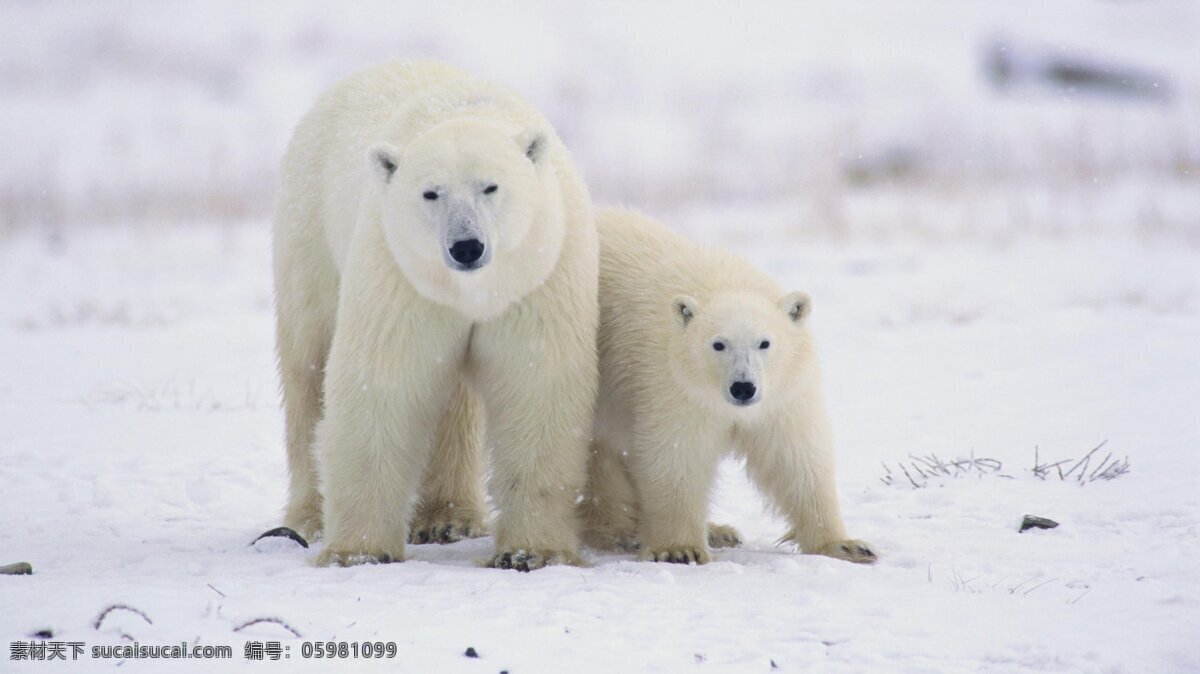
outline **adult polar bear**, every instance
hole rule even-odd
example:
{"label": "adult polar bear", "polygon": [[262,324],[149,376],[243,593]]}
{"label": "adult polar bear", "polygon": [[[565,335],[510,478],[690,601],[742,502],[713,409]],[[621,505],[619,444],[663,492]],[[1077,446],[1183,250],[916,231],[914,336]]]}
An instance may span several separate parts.
{"label": "adult polar bear", "polygon": [[784,538],[798,544],[801,550],[861,563],[873,562],[876,556],[867,543],[847,539],[835,491],[833,447],[820,393],[816,357],[805,322],[811,303],[803,292],[784,293],[775,282],[742,259],[722,251],[697,246],[643,215],[611,209],[597,211],[601,247],[599,348],[601,376],[587,494],[581,505],[589,545],[620,548],[640,539],[642,557],[657,561],[706,563],[710,545],[735,545],[739,537],[732,528],[706,525],[709,493],[719,459],[730,449],[745,458],[748,472],[791,526]]}
{"label": "adult polar bear", "polygon": [[316,563],[323,565],[403,560],[413,496],[420,489],[416,527],[424,539],[479,531],[484,499],[479,483],[478,426],[486,416],[487,444],[493,448],[493,495],[499,508],[493,566],[529,570],[550,563],[577,561],[576,498],[583,485],[597,377],[595,350],[598,248],[589,197],[565,148],[545,118],[514,95],[442,63],[396,61],[369,68],[334,85],[300,123],[284,157],[274,233],[278,353],[283,384],[291,486],[285,524],[310,537],[323,532],[326,544]]}

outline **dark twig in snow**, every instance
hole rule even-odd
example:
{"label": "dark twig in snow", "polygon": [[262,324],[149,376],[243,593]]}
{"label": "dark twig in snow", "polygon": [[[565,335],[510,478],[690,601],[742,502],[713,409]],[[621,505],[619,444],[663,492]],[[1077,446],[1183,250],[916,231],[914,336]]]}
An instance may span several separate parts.
{"label": "dark twig in snow", "polygon": [[1062,478],[1061,465],[1070,461],[1070,459],[1067,459],[1050,464],[1037,464],[1035,459],[1035,464],[1033,471],[1036,476],[1044,480],[1051,469],[1057,469],[1059,474],[1060,479]]}
{"label": "dark twig in snow", "polygon": [[122,604],[115,604],[106,608],[97,618],[94,623],[94,629],[100,629],[102,623],[111,612],[119,610],[132,612],[141,617],[149,624],[153,625],[153,623],[146,613],[136,608]]}
{"label": "dark twig in snow", "polygon": [[295,637],[300,638],[301,634],[287,623],[276,617],[265,617],[250,620],[234,628],[233,631],[238,632],[245,628],[256,624],[265,623],[270,623],[277,624],[292,633]]}

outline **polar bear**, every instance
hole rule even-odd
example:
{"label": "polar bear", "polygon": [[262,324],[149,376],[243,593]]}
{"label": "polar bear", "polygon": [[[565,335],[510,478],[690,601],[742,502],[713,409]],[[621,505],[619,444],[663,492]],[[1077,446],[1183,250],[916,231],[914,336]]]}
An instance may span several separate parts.
{"label": "polar bear", "polygon": [[285,155],[273,234],[278,356],[283,385],[290,487],[285,523],[308,537],[325,536],[318,565],[402,561],[416,493],[421,495],[412,525],[413,541],[446,540],[481,533],[485,498],[481,483],[481,428],[492,451],[492,494],[497,507],[495,567],[528,570],[555,562],[576,562],[578,530],[575,502],[583,485],[597,379],[596,350],[598,247],[589,196],[564,145],[544,117],[511,93],[442,63],[394,61],[356,73],[333,86],[300,122]]}
{"label": "polar bear", "polygon": [[801,550],[855,562],[874,562],[875,554],[868,544],[847,538],[835,492],[833,447],[820,392],[816,356],[806,323],[812,303],[803,292],[784,293],[775,282],[738,256],[693,244],[653,220],[634,212],[600,209],[596,216],[601,248],[599,353],[601,378],[587,488],[581,507],[586,542],[597,547],[626,547],[640,542],[640,557],[651,560],[703,564],[709,560],[709,548],[736,545],[741,539],[733,528],[706,524],[709,494],[719,460],[730,450],[744,458],[749,475],[791,526],[783,539],[797,544]]}

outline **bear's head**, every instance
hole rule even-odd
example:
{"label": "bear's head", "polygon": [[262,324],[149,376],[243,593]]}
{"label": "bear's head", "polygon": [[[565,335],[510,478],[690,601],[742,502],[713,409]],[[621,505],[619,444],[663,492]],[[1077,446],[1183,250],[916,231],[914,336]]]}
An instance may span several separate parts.
{"label": "bear's head", "polygon": [[782,402],[807,380],[814,358],[806,321],[812,302],[804,292],[791,292],[773,302],[754,292],[726,292],[713,295],[703,305],[690,296],[675,296],[669,308],[675,323],[668,344],[672,372],[677,382],[697,401],[709,408],[747,411],[762,403]]}
{"label": "bear's head", "polygon": [[423,295],[478,316],[494,314],[544,281],[556,263],[564,236],[562,195],[553,166],[546,160],[547,130],[523,127],[486,116],[464,116],[441,122],[410,140],[402,150],[385,141],[370,146],[366,163],[380,188],[382,221],[386,240],[400,267]]}

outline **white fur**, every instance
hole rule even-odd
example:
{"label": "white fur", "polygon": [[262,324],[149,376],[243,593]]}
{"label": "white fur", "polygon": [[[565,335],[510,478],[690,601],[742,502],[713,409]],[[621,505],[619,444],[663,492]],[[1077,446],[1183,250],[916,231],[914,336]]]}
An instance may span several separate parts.
{"label": "white fur", "polygon": [[[388,62],[348,77],[322,96],[299,125],[284,159],[274,233],[278,349],[284,390],[291,489],[285,523],[311,537],[324,530],[326,545],[319,564],[403,559],[412,502],[422,490],[415,524],[434,540],[478,533],[482,527],[480,428],[485,417],[487,445],[493,448],[493,492],[498,508],[496,565],[532,568],[553,560],[574,560],[577,546],[573,503],[582,486],[597,377],[595,356],[597,245],[589,198],[567,151],[544,118],[509,92],[435,62]],[[446,246],[465,236],[486,244],[483,266],[468,272],[455,267]]]}
{"label": "white fur", "polygon": [[[589,544],[623,545],[640,538],[642,558],[664,561],[707,562],[709,539],[737,540],[735,531],[705,523],[710,490],[718,460],[732,451],[745,457],[749,475],[791,525],[785,537],[803,550],[860,562],[875,559],[867,544],[847,540],[835,491],[833,446],[821,398],[817,360],[806,323],[811,304],[804,293],[785,293],[775,282],[738,256],[695,245],[639,213],[601,209],[596,215],[601,244],[601,322],[599,340],[601,378],[587,496],[583,508]],[[729,389],[734,382],[753,383],[756,392],[741,405]]]}

